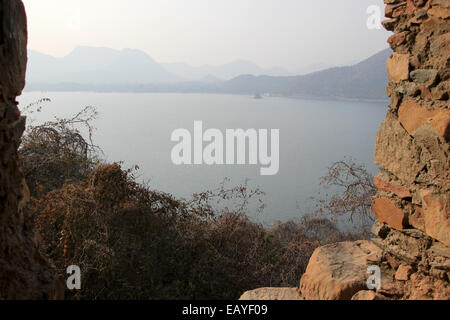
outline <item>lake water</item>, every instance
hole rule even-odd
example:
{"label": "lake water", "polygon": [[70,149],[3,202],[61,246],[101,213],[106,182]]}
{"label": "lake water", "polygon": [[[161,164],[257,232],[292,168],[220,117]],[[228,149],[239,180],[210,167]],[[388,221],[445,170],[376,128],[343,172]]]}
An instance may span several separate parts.
{"label": "lake water", "polygon": [[[387,103],[382,103],[304,100],[270,97],[258,100],[250,96],[206,94],[116,93],[102,93],[26,92],[18,99],[22,107],[41,98],[50,98],[52,102],[44,104],[42,112],[31,114],[37,121],[50,120],[56,115],[60,117],[73,115],[87,105],[96,106],[100,116],[95,122],[94,142],[101,147],[108,161],[124,161],[125,166],[140,165],[140,179],[149,180],[152,188],[171,193],[179,197],[188,197],[193,193],[217,187],[226,176],[231,179],[230,185],[241,184],[248,178],[250,187],[258,186],[267,194],[263,197],[267,207],[259,219],[267,223],[298,217],[312,207],[310,199],[320,191],[319,180],[332,162],[348,157],[365,164],[372,173],[379,171],[372,161],[376,134],[387,109]],[[195,120],[202,120],[204,128],[232,129],[237,128],[280,129],[280,166],[278,174],[273,176],[260,176],[260,165],[175,166],[171,160],[171,150],[176,143],[169,139],[176,128],[185,128],[192,132]]]}

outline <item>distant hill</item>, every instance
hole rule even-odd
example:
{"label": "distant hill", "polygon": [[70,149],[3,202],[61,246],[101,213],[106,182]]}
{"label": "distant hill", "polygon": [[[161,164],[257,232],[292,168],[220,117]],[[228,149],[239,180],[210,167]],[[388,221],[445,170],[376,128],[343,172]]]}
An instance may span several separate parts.
{"label": "distant hill", "polygon": [[139,50],[132,49],[116,50],[107,48],[91,47],[84,47],[80,46],[75,48],[71,53],[66,56],[61,58],[57,58],[34,51],[30,50],[28,54],[29,58],[27,74],[27,82],[31,83],[48,84],[68,83],[87,84],[131,84],[154,83],[170,83],[182,81],[183,79],[170,73],[145,53]]}
{"label": "distant hill", "polygon": [[327,97],[336,97],[362,99],[374,99],[385,98],[386,94],[386,87],[388,80],[386,70],[386,61],[392,53],[392,49],[386,49],[353,66],[345,67],[337,67],[299,77],[293,81],[284,89],[283,93],[287,95],[309,95]]}
{"label": "distant hill", "polygon": [[308,65],[296,70],[295,75],[303,75],[315,72],[320,71],[334,67],[336,67],[336,65],[329,64],[323,63],[314,63],[316,64],[312,64]]}
{"label": "distant hill", "polygon": [[391,49],[386,49],[353,66],[337,67],[301,76],[279,77],[264,76],[242,75],[224,83],[222,87],[224,92],[237,93],[244,93],[251,94],[256,92],[298,97],[318,97],[335,98],[358,99],[384,99],[386,95],[386,86],[388,82],[385,65],[386,61],[392,52]]}
{"label": "distant hill", "polygon": [[30,49],[28,53],[29,60],[28,64],[27,81],[32,84],[56,84],[69,83],[102,85],[109,84],[155,84],[205,80],[210,83],[212,79],[223,81],[231,79],[241,74],[245,74],[281,76],[289,74],[285,69],[279,68],[264,69],[250,61],[238,60],[222,65],[215,66],[209,65],[194,67],[184,63],[159,64],[143,51],[132,49],[117,50],[99,47],[78,46],[65,57],[57,58]]}
{"label": "distant hill", "polygon": [[194,67],[184,63],[174,63],[162,64],[162,66],[172,73],[188,80],[200,80],[208,76],[212,76],[219,79],[225,80],[229,80],[243,74],[261,75],[280,76],[285,76],[290,75],[288,71],[280,67],[271,68],[267,69],[259,67],[258,65],[250,61],[242,60],[236,60],[229,63],[215,66],[213,65],[203,65],[198,67]]}
{"label": "distant hill", "polygon": [[[385,63],[392,51],[388,48],[353,66],[335,67],[304,75],[292,76],[274,76],[269,73],[286,72],[281,69],[265,70],[250,62],[242,60],[220,66],[192,67],[186,64],[162,65],[158,63],[145,53],[139,50],[125,49],[120,51],[106,48],[78,47],[64,58],[57,58],[33,51],[29,51],[29,59],[26,90],[71,91],[164,92],[228,93],[233,94],[267,94],[294,97],[342,99],[369,99],[378,100],[385,99],[387,79]],[[235,73],[241,74],[229,80],[223,80]],[[258,75],[263,72],[270,74]]]}

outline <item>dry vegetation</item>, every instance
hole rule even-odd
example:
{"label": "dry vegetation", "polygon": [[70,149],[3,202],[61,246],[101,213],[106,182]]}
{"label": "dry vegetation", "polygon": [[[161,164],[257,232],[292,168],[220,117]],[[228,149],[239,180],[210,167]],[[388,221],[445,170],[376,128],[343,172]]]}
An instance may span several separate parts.
{"label": "dry vegetation", "polygon": [[373,181],[373,177],[363,164],[356,163],[350,158],[335,162],[328,168],[327,174],[320,179],[320,183],[324,189],[333,189],[331,196],[328,192],[323,198],[314,198],[316,209],[315,214],[329,216],[334,222],[346,217],[348,222],[357,226],[359,230],[367,236],[372,225],[375,220],[371,210],[372,204],[372,197],[376,194],[377,190]]}
{"label": "dry vegetation", "polygon": [[[42,238],[42,251],[52,259],[62,278],[68,265],[79,265],[82,271],[82,291],[66,291],[66,297],[74,299],[236,299],[246,290],[268,286],[296,286],[314,249],[324,244],[357,238],[361,235],[340,232],[335,223],[325,217],[306,216],[297,221],[284,222],[268,228],[247,218],[246,214],[249,202],[259,200],[263,192],[249,189],[246,184],[230,188],[224,184],[218,189],[195,195],[189,200],[180,200],[136,182],[133,170],[124,170],[119,163],[101,164],[97,157],[98,151],[89,139],[85,140],[76,128],[76,124],[84,124],[90,129],[90,121],[95,114],[94,109],[86,109],[71,119],[62,119],[29,128],[20,149],[26,180],[31,190],[32,198],[26,213],[33,218]],[[232,202],[235,206],[218,209],[220,201]],[[353,213],[357,208],[350,208]]]}

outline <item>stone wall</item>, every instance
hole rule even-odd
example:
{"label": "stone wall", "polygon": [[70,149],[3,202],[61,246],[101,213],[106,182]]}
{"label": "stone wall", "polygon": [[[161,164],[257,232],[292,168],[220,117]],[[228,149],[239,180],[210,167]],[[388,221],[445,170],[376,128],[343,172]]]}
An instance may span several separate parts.
{"label": "stone wall", "polygon": [[55,291],[54,272],[46,259],[40,255],[32,224],[29,217],[24,217],[22,209],[28,198],[27,189],[20,167],[17,151],[25,125],[25,118],[21,116],[17,106],[16,96],[20,95],[25,83],[25,75],[27,59],[27,27],[25,11],[22,2],[18,0],[0,0],[0,299],[44,299],[61,297],[61,290]]}
{"label": "stone wall", "polygon": [[378,237],[375,241],[384,251],[383,267],[394,273],[393,287],[382,291],[385,295],[406,298],[437,298],[450,299],[449,279],[450,275],[450,156],[450,111],[448,103],[450,87],[450,0],[402,0],[385,0],[387,19],[383,24],[387,30],[395,32],[388,41],[394,52],[386,64],[389,78],[387,93],[391,100],[388,112],[377,135],[374,161],[380,166],[380,173],[374,181],[379,191],[373,200],[373,211],[378,221],[374,227],[374,232]]}
{"label": "stone wall", "polygon": [[[374,239],[370,241],[363,241],[339,243],[318,248],[311,257],[308,267],[300,282],[298,299],[450,299],[450,220],[449,216],[450,200],[450,111],[449,106],[450,70],[450,0],[385,0],[387,20],[382,23],[386,29],[395,33],[387,40],[394,52],[386,64],[389,81],[386,94],[390,97],[389,109],[377,135],[374,162],[380,166],[380,173],[373,179],[378,191],[372,202],[372,209],[377,220],[373,227]],[[367,269],[371,264],[381,268],[381,288],[372,291],[367,289]],[[243,296],[256,298],[259,291]]]}

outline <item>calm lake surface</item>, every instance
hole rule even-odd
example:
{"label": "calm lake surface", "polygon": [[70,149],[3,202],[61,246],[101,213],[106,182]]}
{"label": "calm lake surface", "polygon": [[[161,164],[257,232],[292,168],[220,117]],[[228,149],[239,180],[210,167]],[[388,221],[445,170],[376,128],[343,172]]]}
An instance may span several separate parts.
{"label": "calm lake surface", "polygon": [[[225,177],[231,178],[230,185],[242,184],[248,177],[250,187],[260,187],[266,194],[263,199],[267,207],[257,220],[269,223],[278,220],[296,219],[313,207],[309,198],[320,192],[319,180],[332,162],[351,157],[358,162],[365,164],[374,175],[378,170],[372,161],[376,134],[387,109],[387,103],[378,103],[302,100],[272,97],[257,100],[250,96],[205,94],[118,93],[26,92],[18,99],[21,108],[42,98],[50,98],[52,102],[44,104],[41,112],[30,115],[36,122],[52,120],[54,116],[62,117],[73,115],[88,105],[95,106],[100,114],[95,123],[94,142],[101,147],[107,161],[124,161],[125,166],[139,165],[140,180],[149,181],[152,188],[186,198],[196,192],[218,187]],[[260,176],[260,165],[175,166],[171,160],[171,150],[176,143],[170,140],[172,132],[179,128],[185,128],[192,132],[195,120],[203,120],[203,129],[216,128],[223,130],[239,128],[280,129],[280,168],[278,174],[273,176]]]}

